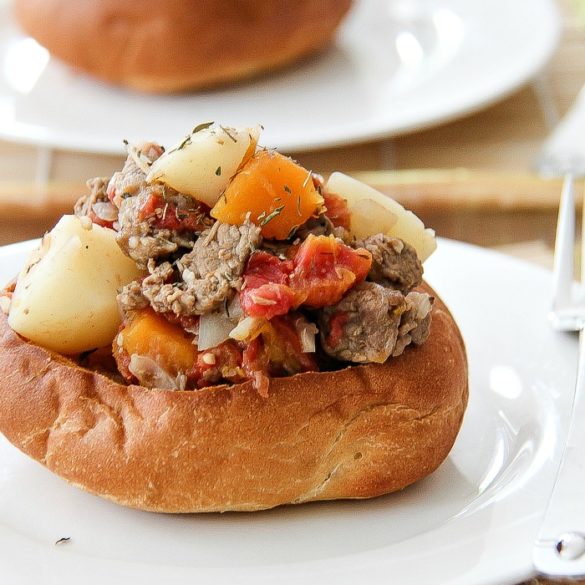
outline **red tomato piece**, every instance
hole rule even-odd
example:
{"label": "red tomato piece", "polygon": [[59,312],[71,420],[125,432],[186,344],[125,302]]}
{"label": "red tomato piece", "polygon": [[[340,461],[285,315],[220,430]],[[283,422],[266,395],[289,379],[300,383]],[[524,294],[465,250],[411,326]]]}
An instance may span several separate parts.
{"label": "red tomato piece", "polygon": [[113,229],[113,225],[114,223],[115,222],[102,219],[98,216],[95,213],[92,208],[91,208],[87,216],[91,219],[92,223],[96,224],[102,227]]}
{"label": "red tomato piece", "polygon": [[315,236],[311,234],[300,246],[294,258],[294,271],[290,278],[290,284],[293,289],[305,291],[307,295],[303,303],[309,307],[318,308],[335,304],[340,300],[347,290],[365,279],[370,269],[372,261],[371,254],[366,250],[361,248],[356,250],[347,246],[332,236]]}
{"label": "red tomato piece", "polygon": [[161,229],[167,229],[175,231],[202,231],[207,227],[201,220],[208,209],[203,204],[193,201],[193,205],[186,209],[180,209],[172,202],[167,202],[159,193],[152,193],[141,207],[139,213],[139,221],[150,219],[155,227]]}
{"label": "red tomato piece", "polygon": [[347,290],[365,279],[371,267],[371,254],[365,249],[354,250],[332,236],[310,236],[297,249],[293,261],[280,259],[265,252],[260,251],[253,254],[248,262],[244,275],[245,286],[240,295],[240,301],[245,314],[249,316],[270,319],[279,315],[284,315],[303,304],[310,307],[318,308],[334,304],[340,300]]}
{"label": "red tomato piece", "polygon": [[345,199],[336,194],[323,191],[322,195],[324,199],[326,210],[325,214],[333,224],[335,227],[342,227],[348,230],[350,229],[350,212]]}
{"label": "red tomato piece", "polygon": [[348,319],[347,313],[340,311],[331,316],[329,320],[329,332],[327,338],[328,345],[333,348],[337,347],[344,335],[344,331],[343,329]]}
{"label": "red tomato piece", "polygon": [[199,387],[204,387],[226,381],[236,383],[244,381],[246,377],[244,370],[242,368],[242,352],[235,341],[229,340],[215,347],[199,352],[192,371],[188,373],[188,379],[193,382]]}
{"label": "red tomato piece", "polygon": [[304,296],[286,285],[275,283],[268,283],[256,288],[247,288],[243,290],[240,296],[240,303],[245,314],[252,317],[263,317],[267,319],[271,319],[278,315],[284,315],[294,308],[298,307]]}
{"label": "red tomato piece", "polygon": [[279,363],[285,374],[289,375],[300,372],[313,371],[318,371],[318,367],[313,355],[302,351],[300,337],[294,322],[294,314],[280,317],[274,319],[270,323],[275,333],[275,337],[271,340],[271,354],[273,363]]}
{"label": "red tomato piece", "polygon": [[250,257],[243,276],[245,285],[240,295],[240,303],[245,314],[252,317],[262,317],[270,319],[278,315],[284,315],[292,309],[297,307],[303,299],[303,295],[288,286],[289,276],[293,269],[293,261],[281,260],[275,256],[262,251],[257,251]]}
{"label": "red tomato piece", "polygon": [[249,343],[243,351],[242,368],[249,379],[253,380],[254,386],[260,395],[266,399],[268,396],[269,382],[270,378],[269,373],[269,360],[264,341],[260,335]]}
{"label": "red tomato piece", "polygon": [[267,396],[269,377],[274,376],[291,375],[302,372],[319,370],[313,355],[302,351],[298,332],[294,324],[294,318],[290,316],[278,316],[271,320],[262,330],[261,334],[245,347],[243,353],[242,366],[248,377],[254,380],[258,392],[263,396]]}
{"label": "red tomato piece", "polygon": [[263,251],[256,251],[249,258],[244,274],[244,279],[247,287],[249,286],[255,288],[270,282],[281,284],[287,284],[294,267],[292,261],[284,260],[284,261],[273,255]]}

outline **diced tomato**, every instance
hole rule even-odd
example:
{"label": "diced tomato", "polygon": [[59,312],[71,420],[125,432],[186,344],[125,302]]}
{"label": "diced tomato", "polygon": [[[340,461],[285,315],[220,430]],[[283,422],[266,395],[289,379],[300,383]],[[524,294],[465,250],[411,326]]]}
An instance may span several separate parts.
{"label": "diced tomato", "polygon": [[274,283],[268,283],[256,288],[247,288],[243,290],[240,296],[240,303],[245,314],[251,317],[262,317],[266,319],[271,319],[278,315],[283,315],[300,305],[305,295],[303,293],[294,290],[287,285]]}
{"label": "diced tomato", "polygon": [[371,254],[365,249],[359,249],[355,250],[344,244],[332,236],[315,236],[311,234],[300,246],[294,258],[294,271],[290,278],[290,285],[293,289],[306,291],[307,295],[304,304],[309,307],[318,308],[335,304],[340,300],[347,290],[365,279],[370,269],[372,261]]}
{"label": "diced tomato", "polygon": [[254,386],[260,395],[265,398],[268,397],[269,379],[269,358],[264,341],[260,335],[249,343],[245,348],[243,352],[243,357],[242,366],[247,376],[254,382]]}
{"label": "diced tomato", "polygon": [[310,307],[318,308],[334,304],[340,300],[347,290],[365,279],[371,267],[371,254],[365,249],[354,250],[333,237],[310,235],[297,249],[293,261],[280,259],[265,252],[257,252],[252,255],[244,272],[245,287],[240,294],[240,301],[245,314],[249,316],[270,319],[278,315],[284,315],[303,304]]}
{"label": "diced tomato", "polygon": [[218,383],[225,381],[236,383],[244,381],[246,378],[242,365],[242,352],[237,343],[232,340],[228,340],[223,343],[213,348],[199,352],[197,359],[192,370],[187,374],[188,380],[193,382],[197,387],[203,387]]}
{"label": "diced tomato", "polygon": [[313,371],[317,371],[318,367],[313,355],[302,351],[301,344],[298,331],[294,324],[294,316],[289,315],[276,318],[270,322],[275,334],[273,338],[269,339],[270,343],[270,352],[273,363],[280,363],[280,367],[284,369],[284,373],[289,375],[300,372]]}
{"label": "diced tomato", "polygon": [[91,210],[90,208],[88,215],[92,222],[93,223],[106,228],[113,229],[113,226],[114,222],[105,220],[96,215],[92,208]]}
{"label": "diced tomato", "polygon": [[343,329],[348,319],[347,313],[340,311],[331,316],[329,320],[329,332],[327,338],[327,342],[330,347],[336,348],[344,335]]}
{"label": "diced tomato", "polygon": [[311,354],[302,351],[298,332],[291,316],[280,316],[272,319],[262,330],[261,334],[249,343],[243,351],[242,366],[248,377],[254,380],[259,393],[263,396],[267,396],[269,376],[290,375],[310,371],[318,371],[317,363]]}
{"label": "diced tomato", "polygon": [[350,229],[350,212],[346,200],[336,194],[333,193],[321,192],[324,199],[326,210],[325,214],[333,224],[335,227],[342,227],[348,230]]}
{"label": "diced tomato", "polygon": [[194,201],[191,206],[186,209],[179,209],[175,203],[165,200],[161,194],[153,193],[148,198],[142,206],[139,211],[138,217],[141,222],[149,218],[153,225],[160,229],[167,229],[175,231],[202,231],[207,227],[201,220],[209,210],[204,204]]}
{"label": "diced tomato", "polygon": [[282,315],[297,307],[303,299],[303,295],[295,291],[288,286],[289,277],[293,269],[293,262],[288,260],[281,260],[275,256],[262,251],[257,251],[250,257],[244,273],[244,280],[245,286],[240,295],[240,302],[245,314],[254,317],[262,317],[269,319],[277,315]]}
{"label": "diced tomato", "polygon": [[145,202],[141,207],[139,211],[138,218],[141,222],[148,218],[155,217],[157,209],[163,210],[165,205],[164,199],[160,196],[152,194]]}
{"label": "diced tomato", "polygon": [[288,260],[282,260],[273,255],[263,251],[256,251],[250,257],[247,264],[244,275],[244,280],[247,286],[255,288],[270,282],[281,284],[287,284],[290,275],[294,268],[293,262]]}

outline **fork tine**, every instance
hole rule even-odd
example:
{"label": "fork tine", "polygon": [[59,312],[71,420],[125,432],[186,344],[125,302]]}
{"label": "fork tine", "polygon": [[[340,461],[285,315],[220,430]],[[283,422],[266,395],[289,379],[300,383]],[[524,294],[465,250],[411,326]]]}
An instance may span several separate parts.
{"label": "fork tine", "polygon": [[553,277],[553,310],[568,306],[571,300],[571,293],[574,271],[574,253],[573,255],[575,236],[575,204],[573,176],[569,174],[565,178],[560,201],[555,246]]}

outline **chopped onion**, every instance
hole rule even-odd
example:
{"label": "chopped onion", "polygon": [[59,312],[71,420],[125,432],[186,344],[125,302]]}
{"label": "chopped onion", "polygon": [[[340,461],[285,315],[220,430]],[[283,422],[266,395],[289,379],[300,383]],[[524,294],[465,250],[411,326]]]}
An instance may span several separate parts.
{"label": "chopped onion", "polygon": [[149,174],[151,161],[144,156],[142,149],[138,149],[137,147],[132,145],[128,145],[127,150],[129,155],[133,160],[140,170],[141,170],[147,175]]}
{"label": "chopped onion", "polygon": [[199,330],[197,346],[200,351],[205,350],[219,345],[230,337],[230,333],[234,327],[234,322],[228,318],[225,313],[215,312],[201,315],[199,322]]}
{"label": "chopped onion", "polygon": [[432,307],[432,303],[431,299],[429,295],[412,291],[407,295],[407,299],[410,299],[413,303],[416,310],[416,320],[423,320],[431,311]]}
{"label": "chopped onion", "polygon": [[100,201],[92,204],[92,208],[96,216],[102,220],[110,222],[116,221],[118,218],[118,209],[112,203],[105,201]]}
{"label": "chopped onion", "polygon": [[227,315],[229,319],[237,323],[242,316],[243,318],[243,311],[240,302],[239,294],[235,294],[231,301],[227,304]]}
{"label": "chopped onion", "polygon": [[229,334],[230,338],[240,341],[250,341],[259,335],[266,322],[265,318],[251,317],[244,317],[235,328],[233,328]]}
{"label": "chopped onion", "polygon": [[141,385],[152,388],[175,390],[184,389],[186,380],[183,380],[184,376],[179,376],[175,379],[152,359],[148,357],[135,354],[131,354],[128,370],[137,378]]}
{"label": "chopped onion", "polygon": [[295,320],[295,326],[298,333],[301,346],[301,350],[305,353],[314,353],[316,350],[315,337],[318,332],[318,329],[314,323],[308,321],[302,317],[300,317]]}

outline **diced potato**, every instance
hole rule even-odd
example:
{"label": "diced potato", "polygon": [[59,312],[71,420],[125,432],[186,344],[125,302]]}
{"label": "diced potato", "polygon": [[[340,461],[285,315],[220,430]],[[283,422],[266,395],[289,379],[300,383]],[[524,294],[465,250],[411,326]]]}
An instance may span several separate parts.
{"label": "diced potato", "polygon": [[273,151],[264,150],[257,153],[236,175],[211,211],[213,217],[225,223],[239,225],[243,223],[248,213],[252,222],[261,227],[262,235],[267,238],[283,240],[288,238],[294,228],[306,222],[323,204],[323,199],[314,186],[311,173],[296,163],[291,159]]}
{"label": "diced potato", "polygon": [[118,345],[130,355],[136,355],[150,358],[165,371],[174,376],[187,371],[191,368],[197,359],[198,351],[192,342],[192,338],[180,327],[172,324],[166,319],[149,308],[138,313],[118,335],[117,339]]}
{"label": "diced potato", "polygon": [[150,182],[161,182],[182,193],[189,195],[211,207],[213,206],[239,168],[254,154],[261,130],[260,126],[238,129],[201,125],[180,143],[167,151],[153,163],[146,180]]}
{"label": "diced potato", "polygon": [[[352,215],[350,229],[358,238],[363,238],[376,233],[384,233],[401,239],[413,246],[423,263],[437,247],[434,230],[425,227],[422,221],[413,213],[407,210],[396,201],[365,184],[351,177],[339,172],[333,172],[324,189],[345,198]],[[380,207],[375,206],[370,203],[364,204],[364,200],[371,201]],[[378,219],[374,218],[377,209],[380,213]],[[383,213],[382,208],[387,212]]]}
{"label": "diced potato", "polygon": [[44,239],[41,248],[33,253],[19,276],[12,300],[8,321],[11,327],[18,333],[37,344],[63,354],[73,354],[109,345],[116,334],[120,321],[116,298],[118,289],[143,274],[131,259],[124,255],[115,240],[115,234],[112,230],[90,223],[75,216],[64,216]]}
{"label": "diced potato", "polygon": [[381,233],[389,233],[398,220],[397,215],[384,206],[372,199],[367,198],[356,201],[350,209],[350,229],[353,235],[360,239],[364,239],[372,234]]}

